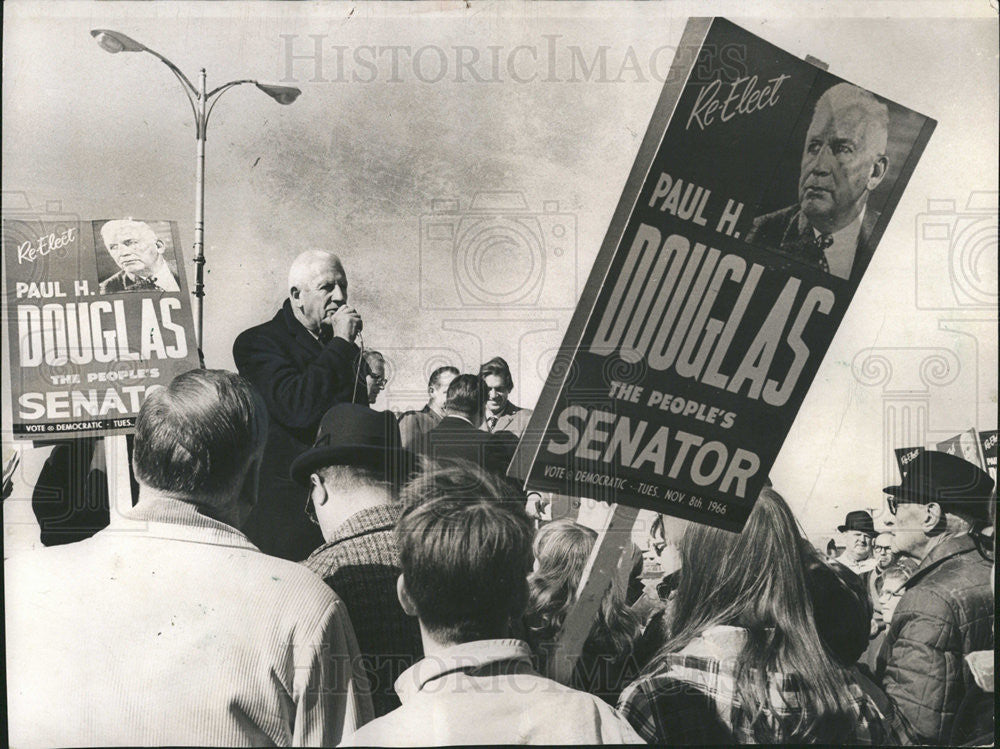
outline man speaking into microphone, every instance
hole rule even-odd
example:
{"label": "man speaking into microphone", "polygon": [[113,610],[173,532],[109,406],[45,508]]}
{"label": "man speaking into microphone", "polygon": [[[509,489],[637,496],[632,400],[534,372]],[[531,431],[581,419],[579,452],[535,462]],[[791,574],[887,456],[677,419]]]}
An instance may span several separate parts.
{"label": "man speaking into microphone", "polygon": [[364,379],[359,377],[359,348],[355,341],[363,326],[358,312],[348,304],[348,281],[340,258],[325,250],[309,250],[294,258],[288,273],[289,296],[272,320],[242,332],[235,341],[233,352],[238,372],[253,384],[265,401],[271,420],[262,466],[260,498],[243,531],[265,553],[299,562],[324,542],[321,533],[305,514],[305,494],[288,476],[293,459],[313,444],[321,417],[336,403],[368,404],[368,394]]}

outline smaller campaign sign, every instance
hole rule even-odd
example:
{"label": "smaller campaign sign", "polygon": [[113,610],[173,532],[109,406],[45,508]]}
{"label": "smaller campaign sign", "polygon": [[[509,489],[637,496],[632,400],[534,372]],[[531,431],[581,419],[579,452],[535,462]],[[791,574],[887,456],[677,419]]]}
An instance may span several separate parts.
{"label": "smaller campaign sign", "polygon": [[981,447],[978,433],[973,427],[946,440],[937,443],[938,450],[963,459],[981,468],[986,468],[981,451]]}
{"label": "smaller campaign sign", "polygon": [[50,440],[86,435],[128,434],[145,397],[178,374],[199,366],[192,314],[176,222],[162,220],[113,219],[87,222],[70,218],[53,221],[4,221],[2,232],[5,273],[4,287],[10,345],[12,431],[17,439]]}
{"label": "smaller campaign sign", "polygon": [[917,457],[925,451],[925,448],[921,446],[898,448],[894,451],[901,476],[905,478],[909,464]]}

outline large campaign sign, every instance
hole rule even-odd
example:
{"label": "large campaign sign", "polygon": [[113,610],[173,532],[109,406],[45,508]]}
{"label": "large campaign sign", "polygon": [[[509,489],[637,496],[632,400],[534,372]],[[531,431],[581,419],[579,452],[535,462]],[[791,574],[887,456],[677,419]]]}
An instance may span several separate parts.
{"label": "large campaign sign", "polygon": [[184,274],[176,223],[162,220],[117,219],[86,222],[68,218],[64,220],[3,221],[2,237],[5,262],[5,313],[9,332],[13,433],[19,439],[53,439],[88,434],[122,434],[131,431],[140,406],[149,392],[169,382],[178,373],[199,366],[189,295]]}
{"label": "large campaign sign", "polygon": [[691,19],[595,265],[510,472],[532,488],[627,503],[733,530],[741,530],[935,124],[932,120],[841,79],[758,38],[725,19]]}

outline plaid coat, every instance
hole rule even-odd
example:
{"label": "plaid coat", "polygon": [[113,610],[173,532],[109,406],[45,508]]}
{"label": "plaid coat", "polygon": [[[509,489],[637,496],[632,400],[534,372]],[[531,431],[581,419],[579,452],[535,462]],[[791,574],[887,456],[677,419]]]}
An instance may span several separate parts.
{"label": "plaid coat", "polygon": [[[655,674],[642,677],[624,690],[618,708],[647,742],[661,744],[749,744],[760,743],[751,724],[752,715],[744,707],[735,693],[735,657],[742,645],[743,630],[731,627],[715,627],[702,637],[720,634],[732,645],[730,657],[717,657],[680,653],[669,654]],[[769,674],[769,705],[760,718],[767,734],[767,743],[787,743],[797,738],[793,732],[798,723],[811,717],[801,699],[801,681],[795,674]],[[851,679],[847,684],[853,731],[846,741],[851,744],[898,744],[894,727],[859,683]],[[695,648],[695,652],[705,652],[705,648]]]}
{"label": "plaid coat", "polygon": [[400,572],[398,552],[393,537],[393,529],[400,513],[399,506],[380,505],[363,510],[351,516],[337,529],[332,539],[316,550],[303,564],[324,579],[344,602],[355,630],[366,676],[369,680],[375,716],[381,716],[400,706],[400,701],[393,688],[396,677],[424,656],[417,620],[404,613],[397,599],[396,586]]}

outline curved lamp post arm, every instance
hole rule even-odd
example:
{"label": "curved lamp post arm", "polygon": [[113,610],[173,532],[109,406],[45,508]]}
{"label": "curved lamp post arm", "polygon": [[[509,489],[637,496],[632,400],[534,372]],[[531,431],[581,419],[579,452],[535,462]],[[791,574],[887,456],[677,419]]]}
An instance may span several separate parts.
{"label": "curved lamp post arm", "polygon": [[291,104],[302,93],[298,88],[266,84],[250,79],[242,79],[223,84],[210,92],[206,92],[206,72],[204,68],[200,69],[199,87],[195,87],[179,68],[161,54],[122,33],[106,29],[95,29],[90,32],[100,46],[109,53],[130,52],[147,52],[163,62],[181,83],[191,105],[195,123],[197,148],[196,165],[194,247],[194,262],[196,266],[195,300],[194,307],[195,329],[199,355],[204,365],[202,348],[203,332],[204,263],[204,198],[205,152],[207,125],[211,112],[222,93],[235,86],[251,83],[278,103],[284,105]]}
{"label": "curved lamp post arm", "polygon": [[195,87],[182,71],[174,64],[162,55],[155,51],[147,47],[145,51],[157,58],[169,68],[181,82],[189,96],[197,97],[198,93]]}
{"label": "curved lamp post arm", "polygon": [[198,109],[196,103],[199,97],[198,91],[184,73],[173,63],[161,54],[141,43],[122,33],[106,29],[95,29],[90,32],[101,47],[110,53],[115,54],[119,52],[146,52],[155,57],[168,67],[182,85],[191,106],[196,123],[198,119]]}
{"label": "curved lamp post arm", "polygon": [[222,93],[231,88],[239,85],[251,83],[256,85],[256,81],[249,79],[241,79],[243,80],[232,81],[216,88],[206,94],[206,102],[208,106],[204,116],[204,121],[201,126],[204,134],[207,129],[208,120],[215,105]]}

